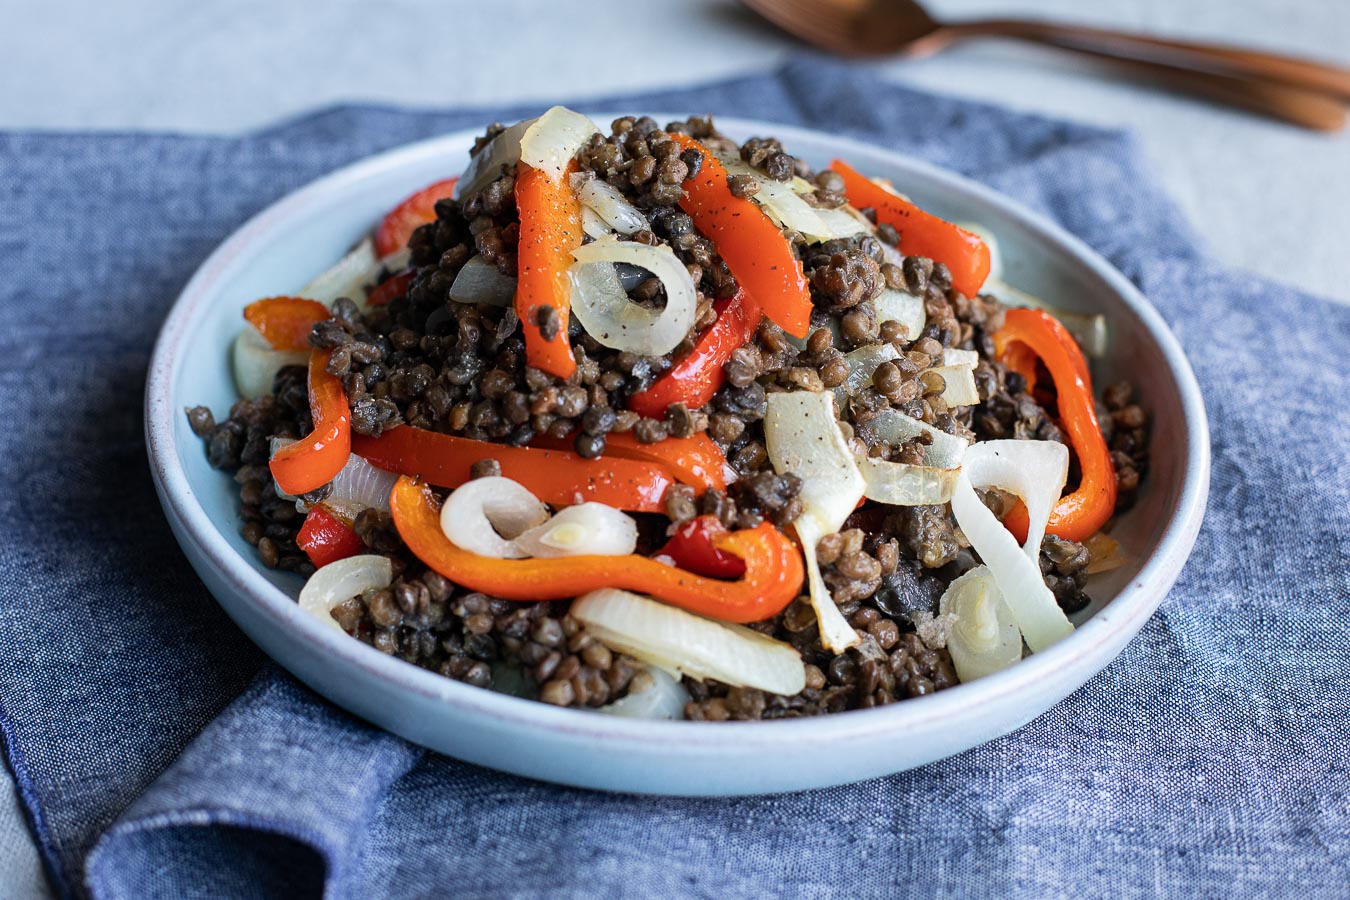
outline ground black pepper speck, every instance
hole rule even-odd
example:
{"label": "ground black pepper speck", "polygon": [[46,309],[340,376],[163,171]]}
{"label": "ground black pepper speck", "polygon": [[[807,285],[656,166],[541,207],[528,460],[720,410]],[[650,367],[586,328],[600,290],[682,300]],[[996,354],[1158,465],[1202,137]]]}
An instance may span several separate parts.
{"label": "ground black pepper speck", "polygon": [[[581,173],[610,183],[648,219],[632,240],[669,246],[688,271],[697,291],[696,327],[673,353],[653,358],[608,349],[587,335],[574,318],[566,327],[578,367],[563,380],[529,367],[515,310],[453,302],[448,294],[463,265],[478,256],[508,276],[516,275],[519,228],[512,173],[506,172],[470,195],[436,202],[436,218],[410,237],[411,279],[403,295],[365,311],[350,297],[333,303],[333,317],[315,325],[309,343],[332,351],[327,371],[343,381],[356,434],[375,436],[401,424],[501,444],[524,445],[541,438],[567,441],[583,458],[600,458],[612,433],[631,434],[644,445],[705,433],[722,448],[739,477],[726,490],[703,493],[678,484],[665,495],[665,516],[640,516],[641,552],[654,552],[668,532],[697,515],[715,515],[729,528],[750,528],[766,520],[784,528],[801,513],[800,478],[774,473],[765,449],[762,423],[770,392],[834,389],[849,375],[845,352],[880,342],[898,351],[841,410],[842,421],[871,457],[920,464],[926,438],[888,446],[867,425],[884,409],[896,409],[965,438],[1066,440],[1054,421],[1053,397],[1030,393],[1024,380],[994,359],[993,335],[1003,322],[1003,306],[992,296],[967,297],[954,290],[949,268],[926,258],[896,256],[900,234],[884,223],[875,234],[808,246],[800,234],[787,233],[810,287],[813,309],[808,340],[797,344],[768,320],[723,365],[724,384],[702,409],[675,403],[657,420],[627,410],[628,397],[651,386],[717,317],[712,304],[737,293],[737,281],[711,242],[680,207],[686,181],[703,171],[704,155],[671,139],[671,134],[689,134],[717,152],[734,153],[767,178],[793,182],[809,205],[831,209],[845,204],[843,180],[831,170],[814,172],[772,137],[730,142],[703,116],[661,126],[649,117],[622,117],[588,141],[577,158]],[[823,577],[862,644],[838,656],[822,648],[809,600],[801,596],[773,619],[751,626],[800,650],[807,665],[807,688],[793,698],[689,678],[687,718],[708,721],[784,718],[871,707],[942,690],[957,683],[949,654],[918,626],[934,615],[945,587],[973,558],[947,506],[893,508],[870,504],[817,546]],[[369,552],[391,556],[396,576],[391,586],[346,599],[331,613],[344,630],[375,648],[458,681],[489,688],[506,676],[532,697],[561,706],[601,707],[651,680],[640,663],[597,642],[567,613],[568,601],[523,604],[465,590],[428,569],[406,550],[387,513],[366,509],[351,524]],[[241,532],[265,565],[308,575],[314,568],[295,543],[304,514],[294,501],[279,496],[267,465],[273,437],[300,438],[310,431],[306,370],[292,366],[278,371],[271,394],[236,403],[222,422],[203,406],[185,412],[213,467],[232,473],[240,491]],[[1117,468],[1118,511],[1130,507],[1148,470],[1150,416],[1127,381],[1104,389],[1097,414]],[[1043,578],[1066,613],[1084,608],[1088,552],[1082,545],[1047,535],[1039,556]],[[948,410],[935,367],[947,347],[978,351],[978,405]],[[886,288],[922,298],[928,320],[920,335],[878,318],[874,300]],[[629,297],[648,306],[665,302],[660,283],[648,277],[635,283]],[[727,184],[734,196],[754,197],[757,181],[737,174]],[[552,340],[565,326],[548,308],[535,323]],[[491,458],[472,467],[472,478],[501,474]],[[996,513],[1011,501],[996,490],[981,495]],[[476,150],[503,129],[493,124],[475,144]]]}

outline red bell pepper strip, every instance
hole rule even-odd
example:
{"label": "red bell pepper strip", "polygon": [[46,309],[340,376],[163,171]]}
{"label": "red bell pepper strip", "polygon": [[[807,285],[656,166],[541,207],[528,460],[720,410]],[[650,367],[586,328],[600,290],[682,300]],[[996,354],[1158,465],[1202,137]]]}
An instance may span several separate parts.
{"label": "red bell pepper strip", "polygon": [[629,511],[663,512],[665,493],[678,479],[666,466],[625,459],[587,459],[568,451],[503,445],[433,432],[402,424],[375,438],[357,434],[352,441],[356,453],[378,468],[405,475],[415,475],[439,487],[456,487],[468,481],[473,463],[492,458],[500,464],[503,475],[519,482],[546,503],[563,506],[591,500]]}
{"label": "red bell pepper strip", "polygon": [[376,255],[384,257],[403,249],[414,231],[419,227],[436,219],[435,206],[436,200],[451,197],[458,179],[450,178],[432,184],[406,198],[387,214],[376,229],[373,240]]}
{"label": "red bell pepper strip", "polygon": [[951,272],[953,287],[970,298],[976,295],[989,274],[991,261],[990,250],[977,235],[922,210],[910,202],[875,183],[836,158],[829,167],[843,178],[849,203],[859,209],[874,208],[878,222],[892,225],[900,234],[899,250],[906,255],[926,257],[947,265]]}
{"label": "red bell pepper strip", "polygon": [[[1072,336],[1057,319],[1042,310],[1017,307],[1006,312],[1004,325],[994,336],[996,351],[1004,358],[1012,346],[1019,343],[1028,346],[1045,366],[1053,382],[1056,393],[1060,426],[1067,434],[1081,471],[1081,481],[1076,490],[1060,499],[1050,514],[1047,531],[1064,539],[1082,541],[1096,533],[1114,512],[1117,492],[1115,469],[1107,444],[1100,430],[1095,410],[1094,396],[1085,358]],[[1021,540],[1025,539],[1028,524],[1025,507],[1020,504],[1005,518],[1005,524]]]}
{"label": "red bell pepper strip", "polygon": [[735,350],[747,344],[753,337],[762,317],[761,305],[741,287],[734,297],[716,302],[717,319],[699,335],[692,350],[644,391],[635,394],[628,399],[628,408],[650,418],[663,419],[669,406],[682,402],[691,409],[698,409],[710,402],[725,381],[723,367]]}
{"label": "red bell pepper strip", "polygon": [[626,589],[647,594],[684,609],[724,621],[743,623],[767,620],[787,606],[800,592],[804,575],[802,559],[793,543],[767,521],[753,529],[731,532],[714,538],[714,547],[742,559],[746,572],[737,582],[707,578],[640,555],[510,559],[481,556],[458,547],[446,537],[440,526],[440,504],[428,486],[405,476],[395,484],[389,500],[395,526],[410,551],[429,567],[456,584],[500,598],[531,602],[575,597],[600,588]]}
{"label": "red bell pepper strip", "polygon": [[362,553],[365,549],[365,543],[349,524],[321,503],[311,508],[296,537],[296,543],[307,555],[316,568]]}
{"label": "red bell pepper strip", "polygon": [[[670,471],[679,482],[696,488],[701,493],[707,489],[725,490],[728,480],[734,477],[734,473],[720,448],[705,434],[699,433],[687,438],[668,438],[657,443],[647,444],[640,442],[630,433],[611,433],[606,436],[605,449],[601,458],[632,460],[653,463]],[[570,452],[572,445],[571,437],[560,439],[542,435],[531,442],[531,447]]]}
{"label": "red bell pepper strip", "polygon": [[[567,269],[573,264],[572,252],[581,245],[583,237],[580,205],[568,182],[568,173],[556,182],[543,172],[524,163],[517,163],[515,196],[520,222],[518,250],[518,279],[515,306],[525,337],[528,364],[558,378],[569,378],[576,370],[568,335],[571,284]],[[550,321],[547,336],[541,326],[541,315]]]}
{"label": "red bell pepper strip", "polygon": [[405,271],[391,276],[374,288],[367,297],[367,305],[372,306],[379,306],[386,305],[399,297],[404,296],[413,279],[413,272]]}
{"label": "red bell pepper strip", "polygon": [[277,486],[286,493],[296,495],[308,493],[330,482],[349,460],[351,446],[350,409],[341,381],[326,370],[332,351],[316,349],[311,352],[308,376],[309,400],[314,429],[309,435],[279,450],[271,459],[270,468]]}
{"label": "red bell pepper strip", "polygon": [[778,225],[752,200],[734,196],[729,189],[727,170],[709,150],[688,135],[670,134],[671,138],[687,149],[698,150],[704,157],[698,174],[684,182],[685,197],[679,203],[680,208],[693,218],[696,228],[713,242],[740,286],[760,304],[764,314],[794,337],[805,338],[809,330],[811,300],[808,282],[789,242]]}
{"label": "red bell pepper strip", "polygon": [[668,438],[659,442],[647,444],[638,441],[632,433],[611,433],[606,436],[605,457],[636,460],[659,464],[671,470],[682,483],[698,488],[700,492],[708,489],[725,490],[729,479],[735,476],[722,450],[704,433],[698,433],[686,438]]}
{"label": "red bell pepper strip", "polygon": [[248,305],[244,311],[244,318],[260,332],[265,340],[276,350],[293,351],[310,349],[308,338],[314,325],[331,317],[331,313],[326,306],[318,301],[295,297],[280,296],[262,299]]}
{"label": "red bell pepper strip", "polygon": [[702,575],[715,578],[738,579],[746,572],[744,560],[719,548],[714,542],[728,531],[717,516],[705,515],[690,520],[681,525],[656,555],[670,557],[677,567]]}

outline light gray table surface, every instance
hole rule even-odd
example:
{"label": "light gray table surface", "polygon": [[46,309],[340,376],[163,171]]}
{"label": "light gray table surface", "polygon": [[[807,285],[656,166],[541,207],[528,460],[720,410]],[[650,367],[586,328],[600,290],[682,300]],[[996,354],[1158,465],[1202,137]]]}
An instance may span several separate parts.
{"label": "light gray table surface", "polygon": [[[0,128],[143,130],[233,133],[330,104],[356,100],[427,108],[572,99],[710,80],[770,68],[797,47],[788,39],[761,27],[729,0],[634,0],[612,5],[579,0],[444,2],[425,0],[240,0],[186,4],[172,0],[50,0],[40,4],[0,1],[0,32],[9,35],[0,67]],[[876,64],[888,79],[911,86],[1134,131],[1156,174],[1221,260],[1350,303],[1350,133],[1315,134],[1112,78],[1055,51],[983,41],[925,60],[898,60]],[[1350,65],[1350,2],[1335,0],[1107,0],[1089,5],[1076,0],[933,0],[929,7],[940,16],[1028,15],[1254,45]],[[0,769],[0,899],[46,896],[35,852],[20,820],[7,769]]]}

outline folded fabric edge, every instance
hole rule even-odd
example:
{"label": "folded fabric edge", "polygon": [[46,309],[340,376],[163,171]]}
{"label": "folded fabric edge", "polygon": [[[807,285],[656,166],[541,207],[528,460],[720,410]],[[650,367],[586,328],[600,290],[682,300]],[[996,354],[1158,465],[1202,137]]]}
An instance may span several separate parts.
{"label": "folded fabric edge", "polygon": [[169,829],[198,829],[228,827],[285,838],[312,851],[323,867],[325,882],[340,874],[340,858],[318,831],[261,820],[238,810],[200,806],[159,813],[116,823],[103,834],[88,855],[85,862],[84,888],[94,898],[115,897],[112,871],[118,862],[117,843]]}
{"label": "folded fabric edge", "polygon": [[60,856],[51,840],[51,832],[46,825],[41,805],[27,768],[26,761],[18,740],[13,723],[2,701],[0,701],[0,747],[3,751],[6,764],[13,777],[20,807],[24,815],[24,823],[38,850],[45,874],[58,894],[63,897],[71,896],[71,882],[60,861]]}
{"label": "folded fabric edge", "polygon": [[[98,840],[85,859],[82,883],[92,896],[118,897],[112,875],[135,839],[168,829],[223,826],[285,837],[312,851],[323,863],[327,885],[343,878],[343,863],[354,855],[368,820],[394,782],[415,766],[426,751],[341,711],[275,666],[266,666],[251,685],[210,723]],[[269,760],[268,772],[254,771],[253,762],[259,754]],[[250,748],[248,755],[235,752],[240,745]],[[293,781],[296,772],[310,775]]]}

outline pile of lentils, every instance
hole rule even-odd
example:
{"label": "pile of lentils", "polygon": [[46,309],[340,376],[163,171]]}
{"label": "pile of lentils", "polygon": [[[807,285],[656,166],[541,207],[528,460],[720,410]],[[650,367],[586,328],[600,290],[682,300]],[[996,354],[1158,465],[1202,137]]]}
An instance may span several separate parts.
{"label": "pile of lentils", "polygon": [[[663,419],[644,418],[626,408],[627,398],[653,384],[715,319],[714,302],[736,294],[736,277],[679,205],[685,180],[699,173],[704,157],[670,138],[688,133],[713,150],[736,153],[765,178],[807,181],[801,195],[810,205],[833,209],[845,204],[843,179],[830,170],[816,172],[770,137],[737,144],[716,131],[709,117],[659,125],[650,118],[623,117],[590,139],[577,158],[582,175],[614,185],[649,221],[631,240],[669,246],[685,265],[698,291],[696,323],[688,338],[667,356],[650,357],[604,348],[572,320],[567,330],[578,366],[572,378],[560,379],[529,367],[515,310],[453,302],[448,293],[461,268],[475,256],[514,277],[519,225],[510,170],[471,195],[436,202],[436,220],[417,229],[409,240],[413,277],[404,296],[364,312],[352,299],[340,299],[311,335],[311,345],[332,350],[328,370],[343,381],[356,433],[374,436],[400,424],[519,447],[541,436],[568,441],[586,459],[601,456],[610,433],[630,433],[644,444],[705,433],[723,449],[739,477],[724,491],[674,487],[666,496],[665,515],[639,514],[640,552],[653,553],[674,528],[698,515],[715,515],[729,528],[751,528],[766,520],[785,528],[801,511],[799,478],[775,473],[767,457],[762,423],[769,393],[836,388],[848,377],[847,351],[889,342],[899,357],[878,367],[871,384],[841,406],[841,427],[858,452],[904,463],[922,460],[922,439],[890,446],[867,425],[888,408],[968,439],[1067,440],[1054,422],[1053,398],[1033,396],[1022,377],[995,360],[992,335],[1002,324],[1003,307],[994,296],[965,297],[953,288],[949,268],[930,259],[883,253],[882,243],[898,246],[899,234],[884,223],[872,234],[815,244],[786,231],[810,285],[813,307],[809,339],[796,343],[769,321],[724,364],[725,384],[703,408],[672,404]],[[817,546],[823,575],[840,609],[862,638],[858,646],[838,655],[824,649],[806,596],[754,629],[798,648],[807,666],[807,687],[794,697],[686,678],[688,719],[715,721],[795,717],[877,706],[931,693],[957,684],[937,603],[947,585],[976,561],[948,506],[892,507],[868,504]],[[652,683],[642,664],[597,642],[567,613],[568,601],[524,604],[465,590],[427,568],[406,549],[385,512],[364,510],[353,525],[369,551],[391,557],[396,575],[391,587],[347,599],[332,611],[343,630],[384,652],[468,684],[505,690],[561,706],[598,707]],[[220,424],[204,406],[187,411],[213,466],[232,473],[239,486],[243,534],[266,565],[308,575],[314,569],[295,543],[305,504],[323,500],[324,488],[296,502],[279,497],[267,466],[272,437],[301,438],[311,427],[302,367],[280,370],[270,395],[238,402]],[[1132,504],[1148,464],[1149,417],[1126,382],[1106,388],[1097,411],[1118,472],[1118,511]],[[1039,556],[1045,581],[1067,613],[1083,609],[1088,550],[1079,543],[1046,536]],[[941,397],[945,384],[935,369],[948,347],[978,351],[978,405],[950,409]],[[927,322],[920,335],[879,319],[873,300],[887,288],[923,298]],[[630,290],[633,300],[654,307],[665,302],[661,283],[650,277]],[[753,197],[757,181],[733,175],[728,186],[736,196]],[[1009,496],[991,490],[981,495],[995,513],[1004,513]],[[500,467],[490,459],[475,467],[474,477],[497,474]],[[476,152],[503,128],[493,124],[474,146]]]}

